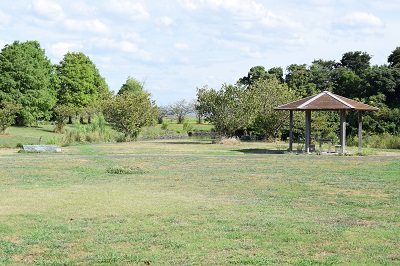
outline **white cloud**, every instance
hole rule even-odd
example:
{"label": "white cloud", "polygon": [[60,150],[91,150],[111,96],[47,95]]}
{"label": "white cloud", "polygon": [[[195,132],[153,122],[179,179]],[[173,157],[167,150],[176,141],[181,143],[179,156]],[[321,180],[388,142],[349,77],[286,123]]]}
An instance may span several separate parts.
{"label": "white cloud", "polygon": [[60,60],[64,57],[63,56],[69,52],[74,52],[79,50],[83,48],[82,44],[78,43],[77,43],[58,42],[53,44],[48,45],[47,51],[48,49],[52,55],[58,59],[56,60]]}
{"label": "white cloud", "polygon": [[108,51],[110,53],[117,54],[125,60],[130,57],[134,57],[144,61],[150,61],[154,58],[150,53],[143,50],[138,47],[135,43],[124,40],[120,41],[110,38],[97,38],[91,40],[92,44],[97,47],[101,48]]}
{"label": "white cloud", "polygon": [[74,31],[83,32],[82,31],[98,33],[108,33],[109,31],[109,27],[98,19],[88,20],[84,20],[68,19],[64,21],[64,24],[68,30]]}
{"label": "white cloud", "polygon": [[385,27],[384,26],[384,24],[381,19],[371,13],[358,12],[354,12],[346,15],[340,18],[336,25],[340,26],[341,27],[364,28],[370,27],[375,28]]}
{"label": "white cloud", "polygon": [[54,20],[62,20],[65,16],[65,15],[61,6],[62,5],[60,5],[53,1],[47,0],[32,0],[32,7],[34,11],[43,16],[49,19]]}
{"label": "white cloud", "polygon": [[8,25],[11,21],[11,16],[10,16],[2,11],[1,9],[0,12],[0,24],[3,25]]}
{"label": "white cloud", "polygon": [[174,46],[176,49],[181,50],[185,50],[189,48],[188,44],[184,43],[175,43]]}
{"label": "white cloud", "polygon": [[89,15],[91,15],[95,13],[96,11],[96,9],[94,5],[90,5],[84,2],[80,1],[76,2],[74,2],[70,3],[70,7],[74,14]]}
{"label": "white cloud", "polygon": [[135,20],[142,19],[149,17],[149,14],[146,9],[145,6],[140,3],[136,1],[126,0],[105,0],[104,4],[108,10],[115,13],[124,15],[126,18]]}
{"label": "white cloud", "polygon": [[163,17],[159,19],[158,18],[158,22],[166,26],[172,25],[174,21],[173,19],[167,16],[165,16]]}

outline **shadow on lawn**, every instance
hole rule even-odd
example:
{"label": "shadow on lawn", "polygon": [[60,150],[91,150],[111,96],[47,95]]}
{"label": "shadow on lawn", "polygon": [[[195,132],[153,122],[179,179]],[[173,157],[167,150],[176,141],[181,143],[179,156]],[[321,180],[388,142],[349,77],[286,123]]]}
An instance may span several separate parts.
{"label": "shadow on lawn", "polygon": [[279,150],[261,149],[241,149],[237,150],[233,150],[235,151],[244,153],[249,154],[286,154],[289,152],[286,150]]}
{"label": "shadow on lawn", "polygon": [[176,141],[166,141],[161,143],[166,144],[181,145],[185,145],[189,144],[192,145],[196,144],[197,145],[202,144],[200,145],[208,144],[212,144],[211,141],[186,141],[182,142]]}

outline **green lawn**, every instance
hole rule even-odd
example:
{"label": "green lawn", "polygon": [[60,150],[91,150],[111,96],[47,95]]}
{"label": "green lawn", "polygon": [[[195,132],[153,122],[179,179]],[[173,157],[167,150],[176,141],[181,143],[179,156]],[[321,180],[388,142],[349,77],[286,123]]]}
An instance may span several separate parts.
{"label": "green lawn", "polygon": [[[148,262],[155,265],[395,265],[400,263],[400,153],[393,152],[388,156],[332,156],[277,154],[273,152],[279,145],[256,142],[244,142],[235,146],[213,144],[206,140],[181,140],[177,141],[144,141],[133,143],[82,145],[64,147],[61,154],[27,154],[8,149],[0,152],[0,265],[144,265]],[[135,174],[109,174],[108,169],[130,168],[142,170]]]}

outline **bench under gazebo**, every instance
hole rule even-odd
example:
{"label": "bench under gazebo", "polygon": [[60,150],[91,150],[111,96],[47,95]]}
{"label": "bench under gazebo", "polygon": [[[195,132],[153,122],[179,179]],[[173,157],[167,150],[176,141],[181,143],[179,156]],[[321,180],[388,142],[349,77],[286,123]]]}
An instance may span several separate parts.
{"label": "bench under gazebo", "polygon": [[276,110],[290,110],[289,151],[292,151],[293,139],[293,111],[305,111],[305,150],[308,154],[310,152],[311,136],[311,111],[340,111],[340,148],[343,155],[346,151],[346,111],[358,111],[358,148],[360,152],[362,148],[362,111],[378,111],[379,109],[375,107],[352,100],[332,93],[328,91],[323,91],[323,92],[286,104],[273,108]]}

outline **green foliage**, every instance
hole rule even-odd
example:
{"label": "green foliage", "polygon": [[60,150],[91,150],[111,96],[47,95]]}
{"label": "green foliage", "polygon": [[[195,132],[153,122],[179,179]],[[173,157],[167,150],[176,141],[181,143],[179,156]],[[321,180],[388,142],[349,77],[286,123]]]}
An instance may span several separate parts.
{"label": "green foliage", "polygon": [[2,134],[6,134],[6,132],[7,128],[11,126],[15,121],[18,111],[23,107],[18,104],[15,104],[7,102],[1,102],[0,105],[0,133]]}
{"label": "green foliage", "polygon": [[184,122],[183,126],[183,130],[187,132],[192,131],[193,129],[192,123],[191,125],[189,122]]}
{"label": "green foliage", "polygon": [[203,116],[207,122],[214,124],[215,130],[225,136],[230,137],[234,136],[237,130],[246,128],[252,120],[252,106],[246,105],[247,92],[245,89],[237,85],[231,85],[223,84],[220,90],[209,89],[205,87],[197,89],[197,99],[198,103],[197,110]]}
{"label": "green foliage", "polygon": [[168,125],[170,125],[165,121],[163,121],[161,127],[162,130],[167,130],[168,129]]}
{"label": "green foliage", "polygon": [[148,94],[147,93],[144,89],[144,82],[140,82],[136,79],[132,77],[128,77],[128,78],[124,84],[122,86],[118,92],[118,95],[120,95],[127,92],[132,93],[136,95],[144,93]]}
{"label": "green foliage", "polygon": [[304,63],[303,65],[291,64],[293,65],[288,66],[286,70],[287,72],[285,79],[287,85],[290,89],[294,90],[299,97],[304,97],[309,96],[316,93],[317,91],[316,86],[315,84],[311,82],[311,72]]}
{"label": "green foliage", "polygon": [[52,84],[54,69],[49,59],[46,57],[45,52],[37,41],[29,41],[22,43],[16,41],[10,45],[5,45],[0,54],[0,101],[4,101],[15,104],[20,104],[22,108],[17,115],[17,124],[22,125],[28,125],[33,124],[40,119],[48,120],[51,115],[51,111],[56,102],[56,94]]}
{"label": "green foliage", "polygon": [[288,123],[288,112],[275,111],[274,108],[296,99],[294,91],[289,89],[286,84],[281,84],[275,79],[269,79],[265,80],[258,80],[247,92],[247,101],[246,105],[251,106],[253,119],[249,128],[257,135],[262,138],[274,138],[278,137],[280,131],[283,126]]}
{"label": "green foliage", "polygon": [[[363,144],[363,147],[367,148],[380,149],[400,149],[400,137],[398,136],[392,135],[388,133],[381,133],[383,134],[369,135],[371,134],[365,135],[364,135],[362,140]],[[357,146],[358,144],[358,140],[357,136],[352,137],[350,136],[347,140],[347,145],[352,146]]]}
{"label": "green foliage", "polygon": [[74,53],[68,52],[57,66],[58,88],[58,102],[59,104],[77,108],[84,108],[89,106],[97,101],[110,98],[111,96],[104,78],[100,75],[98,70],[89,57],[80,52],[81,53]]}
{"label": "green foliage", "polygon": [[114,129],[124,134],[127,141],[137,139],[142,127],[153,124],[157,118],[157,109],[153,101],[150,100],[150,96],[147,94],[141,94],[137,95],[129,93],[125,93],[117,96],[105,103],[104,112],[106,119]]}
{"label": "green foliage", "polygon": [[359,76],[363,76],[364,73],[369,69],[371,57],[368,53],[359,51],[354,51],[356,52],[348,52],[344,54],[343,55],[341,60],[340,63],[342,67],[349,69]]}
{"label": "green foliage", "polygon": [[76,112],[76,108],[70,106],[64,105],[57,105],[54,109],[55,128],[54,131],[60,133],[64,133],[64,129],[69,117],[73,116]]}
{"label": "green foliage", "polygon": [[388,60],[389,66],[392,67],[400,68],[400,47],[396,47],[396,49],[389,55]]}
{"label": "green foliage", "polygon": [[106,169],[106,172],[110,174],[143,174],[147,172],[145,171],[139,167],[135,166],[114,166]]}
{"label": "green foliage", "polygon": [[93,142],[110,142],[115,140],[116,138],[109,128],[106,127],[106,122],[104,116],[100,113],[93,117],[91,124],[82,124],[74,121],[72,128],[68,129],[65,133],[62,140],[62,145],[66,146],[70,145],[74,143]]}

